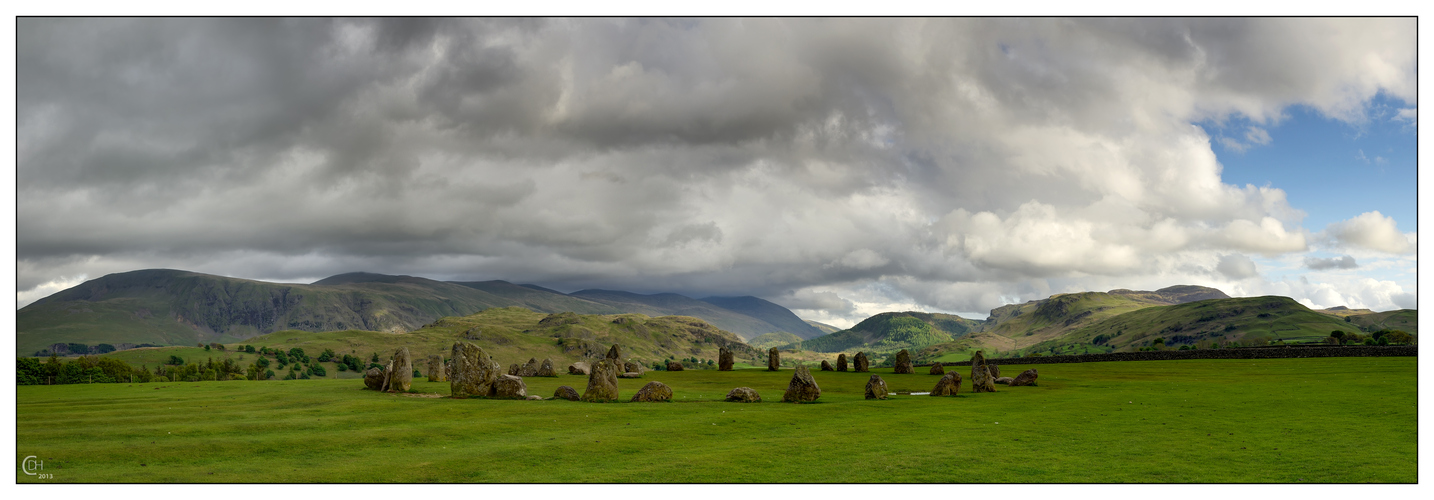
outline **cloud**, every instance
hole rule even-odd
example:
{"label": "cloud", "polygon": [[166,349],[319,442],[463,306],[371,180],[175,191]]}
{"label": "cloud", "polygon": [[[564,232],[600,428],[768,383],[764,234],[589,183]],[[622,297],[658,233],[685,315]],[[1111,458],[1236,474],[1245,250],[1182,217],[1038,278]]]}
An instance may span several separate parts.
{"label": "cloud", "polygon": [[1305,267],[1314,270],[1339,269],[1354,269],[1358,267],[1354,258],[1348,255],[1344,255],[1336,258],[1327,258],[1305,257],[1304,262]]}
{"label": "cloud", "polygon": [[[846,319],[890,307],[975,312],[1054,289],[1209,280],[1222,255],[1279,255],[1306,251],[1312,238],[1281,188],[1226,184],[1210,136],[1193,124],[1236,117],[1251,125],[1234,140],[1260,145],[1288,106],[1306,105],[1336,120],[1359,121],[1369,100],[1380,92],[1416,110],[1413,19],[395,19],[138,19],[22,18],[17,25],[17,304],[66,278],[161,266],[239,277],[297,280],[356,270],[455,279],[505,279],[569,290],[596,287],[709,295],[755,294]],[[1385,241],[1350,228],[1345,241]]]}
{"label": "cloud", "polygon": [[1243,279],[1256,276],[1258,275],[1255,263],[1247,256],[1240,254],[1228,254],[1220,257],[1218,265],[1216,267],[1216,271],[1228,278],[1233,279]]}
{"label": "cloud", "polygon": [[1412,125],[1417,124],[1417,108],[1404,108],[1399,110],[1393,119],[1397,121],[1402,121]]}
{"label": "cloud", "polygon": [[1405,254],[1414,252],[1417,248],[1417,240],[1414,233],[1400,233],[1393,218],[1385,216],[1377,211],[1363,213],[1356,217],[1328,225],[1322,233],[1323,238],[1332,240],[1335,245],[1350,246],[1395,254]]}

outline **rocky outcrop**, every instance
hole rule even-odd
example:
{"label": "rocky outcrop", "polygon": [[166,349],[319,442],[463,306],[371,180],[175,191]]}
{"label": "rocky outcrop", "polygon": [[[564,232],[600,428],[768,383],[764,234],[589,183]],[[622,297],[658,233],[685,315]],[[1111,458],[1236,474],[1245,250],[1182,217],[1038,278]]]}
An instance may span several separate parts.
{"label": "rocky outcrop", "polygon": [[428,357],[426,375],[429,382],[441,382],[447,380],[446,373],[446,368],[444,365],[442,357],[438,355],[432,355]]}
{"label": "rocky outcrop", "polygon": [[540,365],[534,376],[541,377],[557,377],[558,373],[556,372],[554,364],[551,358],[545,358]]}
{"label": "rocky outcrop", "polygon": [[391,364],[392,368],[388,374],[388,381],[386,390],[394,392],[406,392],[410,390],[413,376],[413,371],[412,362],[409,351],[406,347],[400,347],[394,353]]}
{"label": "rocky outcrop", "polygon": [[838,355],[836,366],[836,371],[844,372],[848,370],[848,364],[847,359],[845,353]]}
{"label": "rocky outcrop", "polygon": [[1010,377],[996,377],[993,382],[996,384],[1002,384],[1009,385],[1014,379]]}
{"label": "rocky outcrop", "polygon": [[466,342],[456,342],[450,351],[450,389],[452,397],[487,397],[493,393],[493,385],[501,374],[499,365],[482,349],[476,345]]}
{"label": "rocky outcrop", "polygon": [[364,378],[365,388],[371,390],[382,391],[385,380],[385,374],[382,369],[376,367],[365,370]]}
{"label": "rocky outcrop", "polygon": [[521,377],[531,377],[536,376],[540,366],[539,362],[534,358],[530,358],[530,360],[521,367],[517,375]]}
{"label": "rocky outcrop", "polygon": [[725,400],[729,402],[736,402],[749,403],[760,402],[761,398],[755,390],[749,387],[738,387],[730,391],[726,396]]}
{"label": "rocky outcrop", "polygon": [[902,349],[896,354],[896,358],[894,364],[894,373],[899,374],[913,374],[914,370],[912,364],[909,353],[906,349]]}
{"label": "rocky outcrop", "polygon": [[683,371],[684,369],[683,365],[679,362],[675,361],[668,361],[666,365],[666,371]]}
{"label": "rocky outcrop", "polygon": [[930,369],[929,374],[934,375],[944,375],[945,373],[944,367],[941,363],[937,362],[932,365]]}
{"label": "rocky outcrop", "polygon": [[503,399],[527,399],[526,385],[521,377],[510,375],[501,375],[492,387],[494,387],[492,397]]}
{"label": "rocky outcrop", "polygon": [[616,360],[604,358],[591,367],[587,387],[580,399],[586,402],[613,402],[618,400],[618,369]]}
{"label": "rocky outcrop", "polygon": [[1032,368],[1025,371],[1020,374],[1007,384],[1010,386],[1032,386],[1036,385],[1036,380],[1038,377],[1038,373],[1036,369]]}
{"label": "rocky outcrop", "polygon": [[822,360],[820,367],[820,371],[834,371],[834,367],[826,360]]}
{"label": "rocky outcrop", "polygon": [[734,361],[734,354],[724,346],[719,348],[719,354],[718,365],[719,371],[730,371],[733,369]]}
{"label": "rocky outcrop", "polygon": [[657,381],[652,381],[643,386],[630,400],[632,402],[670,402],[673,392],[669,386]]}
{"label": "rocky outcrop", "polygon": [[553,397],[556,399],[565,399],[571,401],[578,401],[580,397],[577,391],[572,386],[563,385],[556,389]]}
{"label": "rocky outcrop", "polygon": [[780,351],[775,347],[769,349],[768,370],[771,371],[777,371],[780,367]]}
{"label": "rocky outcrop", "polygon": [[783,397],[783,402],[809,402],[814,401],[819,398],[821,392],[820,389],[812,377],[808,368],[803,365],[801,365],[796,368],[795,372]]}
{"label": "rocky outcrop", "polygon": [[591,368],[588,362],[581,361],[571,364],[568,368],[569,375],[588,375]]}
{"label": "rocky outcrop", "polygon": [[972,393],[995,392],[994,378],[990,373],[985,362],[983,351],[977,351],[972,357],[972,364],[971,379],[973,386]]}
{"label": "rocky outcrop", "polygon": [[859,352],[854,356],[853,363],[853,368],[855,372],[869,372],[869,365],[870,363],[868,358],[863,352]]}
{"label": "rocky outcrop", "polygon": [[865,399],[887,399],[888,393],[888,389],[884,380],[878,375],[873,374],[870,378],[865,387]]}
{"label": "rocky outcrop", "polygon": [[962,379],[959,373],[955,371],[951,371],[946,373],[937,383],[930,393],[931,396],[956,396],[959,392],[961,385]]}

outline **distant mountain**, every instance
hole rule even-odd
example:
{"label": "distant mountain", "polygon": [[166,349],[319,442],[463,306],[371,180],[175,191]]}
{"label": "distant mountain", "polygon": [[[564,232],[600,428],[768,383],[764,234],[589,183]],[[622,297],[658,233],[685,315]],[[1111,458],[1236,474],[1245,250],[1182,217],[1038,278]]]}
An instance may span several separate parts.
{"label": "distant mountain", "polygon": [[748,340],[747,343],[756,349],[765,350],[774,347],[781,347],[791,345],[804,340],[794,334],[783,332],[773,332],[760,335]]}
{"label": "distant mountain", "polygon": [[747,339],[768,332],[795,330],[798,335],[814,336],[820,332],[780,306],[754,297],[709,298],[710,303],[675,294],[640,295],[616,291],[590,290],[571,295],[534,285],[519,285],[504,281],[444,282],[418,277],[357,272],[337,275],[308,284],[281,284],[201,274],[186,271],[155,269],[112,274],[86,282],[35,302],[17,311],[17,350],[28,355],[57,343],[190,345],[213,342],[232,342],[280,330],[326,331],[355,330],[395,332],[412,331],[445,316],[465,316],[494,307],[521,307],[544,313],[571,312],[582,314],[642,313],[651,316],[694,316]]}
{"label": "distant mountain", "polygon": [[827,334],[842,330],[841,328],[831,325],[811,320],[805,320],[806,323],[820,330],[823,334]]}
{"label": "distant mountain", "polygon": [[913,349],[959,339],[980,328],[981,322],[953,315],[916,312],[889,312],[873,316],[848,329],[804,341],[800,344],[802,349],[820,352],[837,352],[859,349],[873,351],[889,351],[901,349]]}
{"label": "distant mountain", "polygon": [[[762,304],[745,300],[750,297],[725,298],[718,300],[761,314],[760,318],[710,302],[694,299],[674,293],[665,293],[646,295],[614,290],[589,289],[575,292],[569,296],[609,305],[625,311],[655,316],[675,315],[699,317],[722,329],[735,333],[747,340],[765,333],[785,331],[799,335],[816,331],[789,311],[782,310],[803,327],[800,332],[790,332],[785,328],[791,324]],[[774,304],[751,297],[749,298],[780,308]],[[781,325],[770,323],[767,319],[778,321]]]}
{"label": "distant mountain", "polygon": [[810,339],[824,334],[820,329],[804,321],[786,308],[771,302],[752,296],[742,296],[738,297],[707,297],[700,300],[728,310],[733,311],[762,320],[776,328],[770,332],[784,332],[791,333],[803,339]]}
{"label": "distant mountain", "polygon": [[[1261,339],[1306,342],[1322,341],[1334,330],[1350,331],[1349,324],[1340,319],[1316,312],[1287,297],[1277,296],[1262,296],[1198,301],[1174,305],[1147,308],[1109,318],[1081,328],[1062,338],[1046,344],[1088,344],[1115,347],[1148,346],[1156,339],[1162,339],[1165,346],[1194,345],[1203,342],[1225,342]],[[1044,346],[1037,344],[1034,349],[1039,350]]]}

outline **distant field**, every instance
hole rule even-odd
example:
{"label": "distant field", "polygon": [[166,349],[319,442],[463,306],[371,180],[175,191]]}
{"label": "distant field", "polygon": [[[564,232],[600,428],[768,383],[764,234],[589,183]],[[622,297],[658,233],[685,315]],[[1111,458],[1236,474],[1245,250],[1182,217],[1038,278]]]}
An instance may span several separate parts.
{"label": "distant field", "polygon": [[[869,373],[813,372],[824,393],[816,404],[777,403],[792,373],[759,370],[650,372],[645,379],[620,381],[624,398],[652,379],[674,387],[676,403],[593,404],[564,401],[456,400],[362,391],[357,380],[116,384],[17,387],[17,452],[44,460],[49,480],[17,472],[17,482],[1113,482],[1188,483],[1417,482],[1417,361],[1413,357],[1127,362],[1040,365],[1039,387],[1000,387],[997,393],[969,394],[969,380],[960,397],[894,396],[888,401],[865,401],[861,395]],[[893,391],[927,391],[938,379],[930,375],[897,375],[877,369]],[[584,389],[586,377],[527,378],[529,393],[548,397],[559,384]],[[737,385],[755,387],[766,401],[756,404],[724,403],[721,397]],[[417,392],[446,396],[448,384],[415,381]],[[1005,364],[1003,374],[1014,375],[1025,367]]]}

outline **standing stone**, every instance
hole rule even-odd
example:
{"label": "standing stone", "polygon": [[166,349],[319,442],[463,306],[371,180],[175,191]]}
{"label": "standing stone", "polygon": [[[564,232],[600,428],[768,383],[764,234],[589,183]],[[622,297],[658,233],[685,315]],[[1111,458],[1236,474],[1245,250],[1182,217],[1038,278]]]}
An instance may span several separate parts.
{"label": "standing stone", "polygon": [[939,362],[935,362],[930,369],[929,374],[934,375],[944,375],[945,371],[943,365]]}
{"label": "standing stone", "polygon": [[652,381],[645,385],[631,398],[630,402],[670,402],[673,392],[670,387],[660,382]]}
{"label": "standing stone", "polygon": [[376,367],[365,370],[364,378],[365,388],[370,390],[381,391],[385,380],[385,374],[382,369]]}
{"label": "standing stone", "polygon": [[405,392],[410,390],[414,371],[409,351],[406,347],[401,347],[395,351],[392,361],[393,368],[390,371],[389,377],[388,390],[395,392]]}
{"label": "standing stone", "polygon": [[912,364],[909,353],[906,349],[903,349],[897,353],[894,365],[894,373],[899,374],[913,374],[914,370]]}
{"label": "standing stone", "polygon": [[496,398],[511,399],[527,399],[526,386],[521,376],[503,375],[494,384],[494,391],[492,396]]}
{"label": "standing stone", "polygon": [[855,372],[869,372],[869,358],[862,352],[858,352],[855,356],[853,362],[853,367]]}
{"label": "standing stone", "polygon": [[449,380],[452,397],[486,397],[493,393],[493,385],[499,377],[501,368],[481,347],[467,342],[458,342],[453,345],[450,355],[450,375]]}
{"label": "standing stone", "polygon": [[768,371],[777,371],[780,367],[780,351],[775,347],[769,348]]}
{"label": "standing stone", "polygon": [[571,364],[568,368],[569,375],[588,375],[591,368],[588,362],[581,361]]}
{"label": "standing stone", "polygon": [[441,356],[437,355],[430,355],[428,359],[427,368],[427,377],[429,382],[439,382],[446,381],[445,367]]}
{"label": "standing stone", "polygon": [[971,379],[973,386],[972,393],[995,392],[994,378],[990,373],[985,362],[983,351],[977,351],[972,358],[972,366]]}
{"label": "standing stone", "polygon": [[718,363],[719,367],[719,371],[732,371],[734,363],[734,358],[733,353],[724,346],[719,348],[719,358]]}
{"label": "standing stone", "polygon": [[625,372],[641,374],[645,372],[646,370],[644,366],[641,363],[633,361],[627,361],[623,363],[623,367]]}
{"label": "standing stone", "polygon": [[989,373],[991,374],[993,378],[1002,378],[999,366],[989,361],[985,363]]}
{"label": "standing stone", "polygon": [[1036,381],[1038,374],[1036,369],[1032,368],[1025,371],[1020,374],[1007,384],[1010,386],[1032,386],[1036,385]]}
{"label": "standing stone", "polygon": [[836,371],[843,372],[847,371],[848,367],[847,359],[844,353],[839,355],[837,359]]}
{"label": "standing stone", "polygon": [[783,397],[783,402],[809,402],[814,401],[819,398],[821,392],[820,389],[812,377],[808,368],[804,365],[799,365],[796,370]]}
{"label": "standing stone", "polygon": [[668,361],[666,365],[667,371],[683,371],[684,369],[683,365],[679,362],[675,361]]}
{"label": "standing stone", "polygon": [[509,375],[518,376],[522,368],[522,364],[513,363],[515,364],[510,364],[507,370],[506,374]]}
{"label": "standing stone", "polygon": [[587,388],[580,399],[586,402],[614,402],[618,400],[618,368],[616,360],[604,358],[591,367]]}
{"label": "standing stone", "polygon": [[930,393],[931,396],[956,396],[959,392],[962,380],[960,374],[954,370],[946,373],[937,383]]}
{"label": "standing stone", "polygon": [[574,401],[578,401],[580,397],[576,390],[570,386],[565,385],[558,387],[554,394],[554,398],[559,398]]}
{"label": "standing stone", "polygon": [[617,365],[620,369],[622,357],[621,352],[619,345],[614,343],[608,352],[605,357],[618,363]]}
{"label": "standing stone", "polygon": [[761,398],[755,390],[749,387],[738,387],[729,392],[726,396],[725,400],[729,402],[738,402],[747,403],[760,402]]}
{"label": "standing stone", "polygon": [[822,360],[820,367],[820,371],[834,371],[833,367],[827,360]]}
{"label": "standing stone", "polygon": [[538,361],[534,358],[530,358],[530,360],[521,367],[517,375],[521,377],[529,377],[536,376],[540,366]]}
{"label": "standing stone", "polygon": [[888,389],[884,380],[878,375],[873,374],[869,380],[865,387],[865,399],[887,399],[888,393]]}
{"label": "standing stone", "polygon": [[543,377],[556,377],[558,376],[551,358],[545,358],[538,369],[534,376]]}

